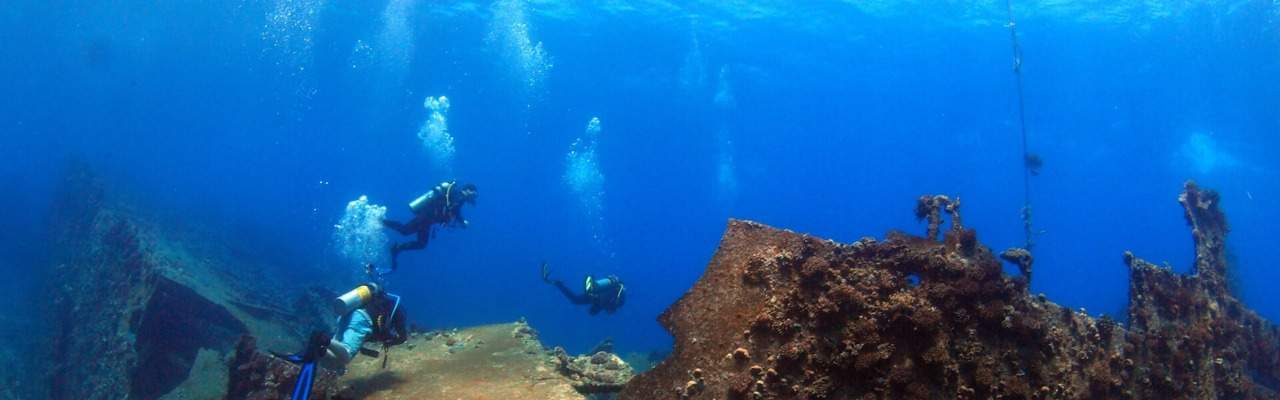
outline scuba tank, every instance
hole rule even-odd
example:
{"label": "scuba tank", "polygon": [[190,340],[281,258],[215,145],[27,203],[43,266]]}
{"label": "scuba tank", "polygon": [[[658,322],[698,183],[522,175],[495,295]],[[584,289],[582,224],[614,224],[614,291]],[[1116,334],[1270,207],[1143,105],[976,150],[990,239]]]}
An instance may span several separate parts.
{"label": "scuba tank", "polygon": [[607,302],[620,302],[625,291],[625,287],[621,279],[614,275],[602,278],[595,278],[589,275],[585,279],[585,295],[590,298],[601,300]]}
{"label": "scuba tank", "polygon": [[416,214],[420,214],[424,212],[428,204],[434,197],[435,190],[432,190],[420,196],[414,200],[409,203],[409,208]]}
{"label": "scuba tank", "polygon": [[442,182],[431,190],[425,193],[409,203],[409,208],[416,214],[421,214],[430,211],[427,208],[437,196],[444,196],[445,207],[449,207],[450,197],[454,182]]}
{"label": "scuba tank", "polygon": [[585,282],[585,291],[590,292],[594,292],[610,290],[620,283],[616,277],[612,276],[601,278],[594,278],[588,275]]}
{"label": "scuba tank", "polygon": [[344,315],[368,304],[372,301],[375,295],[379,293],[379,289],[377,285],[372,283],[363,284],[336,298],[332,305],[334,312],[339,315]]}

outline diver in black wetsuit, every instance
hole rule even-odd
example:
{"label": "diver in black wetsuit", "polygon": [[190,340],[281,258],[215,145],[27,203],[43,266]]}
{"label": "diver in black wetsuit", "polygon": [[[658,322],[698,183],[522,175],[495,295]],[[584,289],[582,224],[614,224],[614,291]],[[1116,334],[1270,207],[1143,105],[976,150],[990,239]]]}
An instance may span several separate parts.
{"label": "diver in black wetsuit", "polygon": [[465,228],[468,224],[461,212],[463,204],[474,204],[478,196],[476,186],[472,184],[459,184],[455,182],[443,182],[431,190],[414,200],[408,205],[415,215],[412,219],[404,223],[384,219],[382,222],[384,226],[404,235],[417,234],[416,241],[395,244],[391,246],[391,273],[398,268],[397,258],[399,253],[405,250],[416,250],[425,248],[432,234],[432,227],[436,225],[452,226]]}
{"label": "diver in black wetsuit", "polygon": [[590,305],[589,314],[596,315],[602,310],[610,314],[615,313],[625,302],[625,287],[621,279],[613,274],[603,278],[594,278],[588,275],[585,279],[583,293],[579,294],[570,289],[560,280],[550,279],[550,270],[547,264],[543,262],[541,269],[543,281],[556,287],[574,305]]}

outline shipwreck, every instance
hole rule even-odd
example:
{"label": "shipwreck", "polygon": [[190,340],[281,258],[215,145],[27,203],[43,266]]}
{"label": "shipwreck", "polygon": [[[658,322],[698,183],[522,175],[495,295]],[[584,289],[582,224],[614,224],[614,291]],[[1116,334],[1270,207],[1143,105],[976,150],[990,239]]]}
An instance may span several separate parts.
{"label": "shipwreck", "polygon": [[[1276,327],[1245,307],[1229,290],[1225,255],[1228,226],[1216,193],[1188,183],[1179,199],[1196,244],[1194,274],[1181,275],[1126,253],[1123,258],[1131,274],[1127,327],[1107,317],[1096,318],[1058,305],[1028,291],[1033,258],[1025,249],[1010,249],[998,255],[978,241],[976,232],[962,225],[959,202],[940,196],[921,196],[916,215],[929,223],[925,237],[893,232],[882,240],[866,238],[847,245],[745,221],[731,220],[716,253],[699,282],[658,319],[676,338],[671,358],[631,381],[620,395],[625,400],[684,399],[1271,399],[1280,391],[1280,351]],[[999,256],[1017,265],[1021,276],[1005,275]],[[941,233],[946,215],[951,215],[951,226]]]}

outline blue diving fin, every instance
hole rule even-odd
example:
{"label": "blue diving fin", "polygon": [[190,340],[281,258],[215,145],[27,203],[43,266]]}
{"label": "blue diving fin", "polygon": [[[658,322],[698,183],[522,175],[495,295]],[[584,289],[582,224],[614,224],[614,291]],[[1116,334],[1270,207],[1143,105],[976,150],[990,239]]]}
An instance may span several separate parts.
{"label": "blue diving fin", "polygon": [[302,364],[302,366],[292,394],[291,399],[296,400],[308,400],[310,395],[313,384],[316,365],[314,361],[310,361]]}
{"label": "blue diving fin", "polygon": [[300,353],[290,354],[283,354],[275,352],[271,352],[274,356],[301,366],[291,397],[294,400],[309,400],[315,376],[316,362],[323,355],[331,337],[326,333],[317,331],[313,333],[305,351]]}

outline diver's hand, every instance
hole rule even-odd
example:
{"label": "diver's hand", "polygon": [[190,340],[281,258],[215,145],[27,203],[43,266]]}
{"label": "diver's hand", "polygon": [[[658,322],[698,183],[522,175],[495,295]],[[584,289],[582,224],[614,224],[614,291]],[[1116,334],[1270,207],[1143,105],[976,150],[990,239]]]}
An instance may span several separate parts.
{"label": "diver's hand", "polygon": [[318,360],[324,356],[330,343],[331,337],[327,332],[321,331],[314,331],[309,339],[308,344],[302,355],[302,359],[306,361],[313,361]]}

